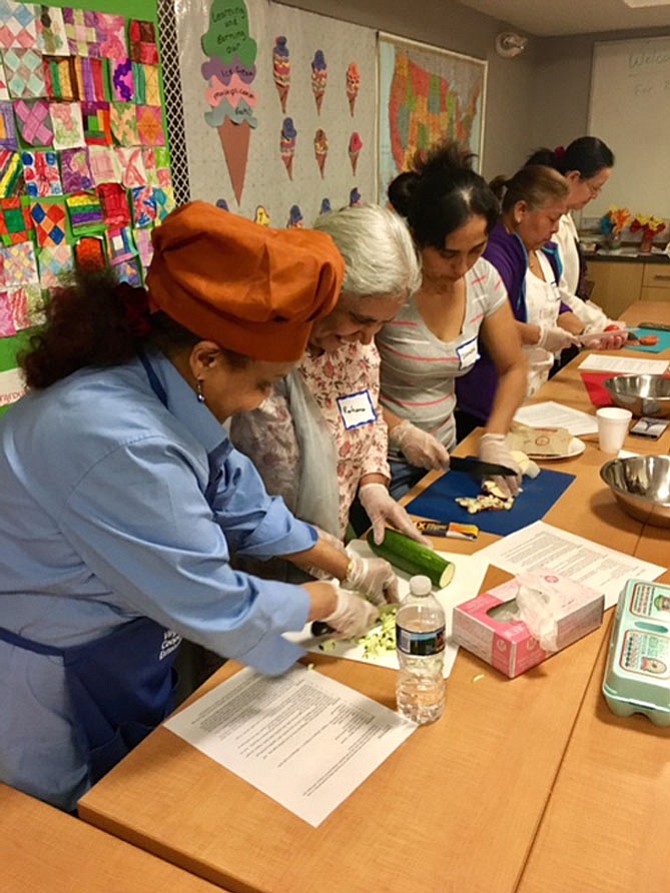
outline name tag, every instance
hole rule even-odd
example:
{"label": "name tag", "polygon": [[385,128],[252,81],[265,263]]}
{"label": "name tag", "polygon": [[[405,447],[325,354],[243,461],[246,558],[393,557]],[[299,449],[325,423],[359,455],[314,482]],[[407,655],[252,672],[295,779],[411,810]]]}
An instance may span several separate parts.
{"label": "name tag", "polygon": [[375,422],[377,417],[373,403],[368,390],[366,390],[350,395],[337,398],[337,402],[339,410],[345,429],[349,430],[364,425],[370,424]]}
{"label": "name tag", "polygon": [[459,359],[459,368],[462,369],[473,365],[480,357],[478,350],[478,341],[476,336],[474,339],[463,344],[456,348],[456,352]]}

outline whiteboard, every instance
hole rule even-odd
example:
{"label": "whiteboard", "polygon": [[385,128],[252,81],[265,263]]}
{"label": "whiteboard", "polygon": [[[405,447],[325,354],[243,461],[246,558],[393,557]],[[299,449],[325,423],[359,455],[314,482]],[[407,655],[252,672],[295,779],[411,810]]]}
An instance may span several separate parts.
{"label": "whiteboard", "polygon": [[588,207],[588,216],[599,216],[612,205],[629,207],[630,211],[670,218],[670,37],[594,43],[589,118],[589,134],[602,138],[615,154],[615,165],[611,179],[602,195],[593,200]]}

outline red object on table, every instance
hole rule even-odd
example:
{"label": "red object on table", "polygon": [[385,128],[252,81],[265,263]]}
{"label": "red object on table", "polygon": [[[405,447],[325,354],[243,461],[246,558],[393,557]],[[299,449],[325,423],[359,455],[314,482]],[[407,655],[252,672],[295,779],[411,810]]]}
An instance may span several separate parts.
{"label": "red object on table", "polygon": [[597,408],[608,406],[612,406],[613,402],[609,393],[604,386],[604,382],[608,379],[615,377],[612,373],[604,372],[579,372],[585,386],[589,397],[593,405]]}

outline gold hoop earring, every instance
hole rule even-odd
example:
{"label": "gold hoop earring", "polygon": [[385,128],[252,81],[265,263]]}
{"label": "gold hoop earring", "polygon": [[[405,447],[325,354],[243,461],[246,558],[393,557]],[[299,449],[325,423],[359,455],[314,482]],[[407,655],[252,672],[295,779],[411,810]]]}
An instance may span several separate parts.
{"label": "gold hoop earring", "polygon": [[203,380],[198,379],[196,383],[197,400],[200,404],[205,402],[205,398],[203,390]]}

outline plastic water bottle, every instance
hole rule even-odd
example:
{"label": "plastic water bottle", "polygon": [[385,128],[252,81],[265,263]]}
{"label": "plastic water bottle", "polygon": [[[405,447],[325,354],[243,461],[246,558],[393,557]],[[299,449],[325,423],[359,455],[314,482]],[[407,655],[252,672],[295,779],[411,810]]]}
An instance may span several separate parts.
{"label": "plastic water bottle", "polygon": [[396,687],[398,711],[406,717],[420,724],[433,722],[442,715],[445,702],[443,668],[445,641],[445,614],[443,608],[432,593],[430,578],[421,575],[410,578],[410,590],[399,606],[396,617],[396,635],[397,653],[400,667]]}

